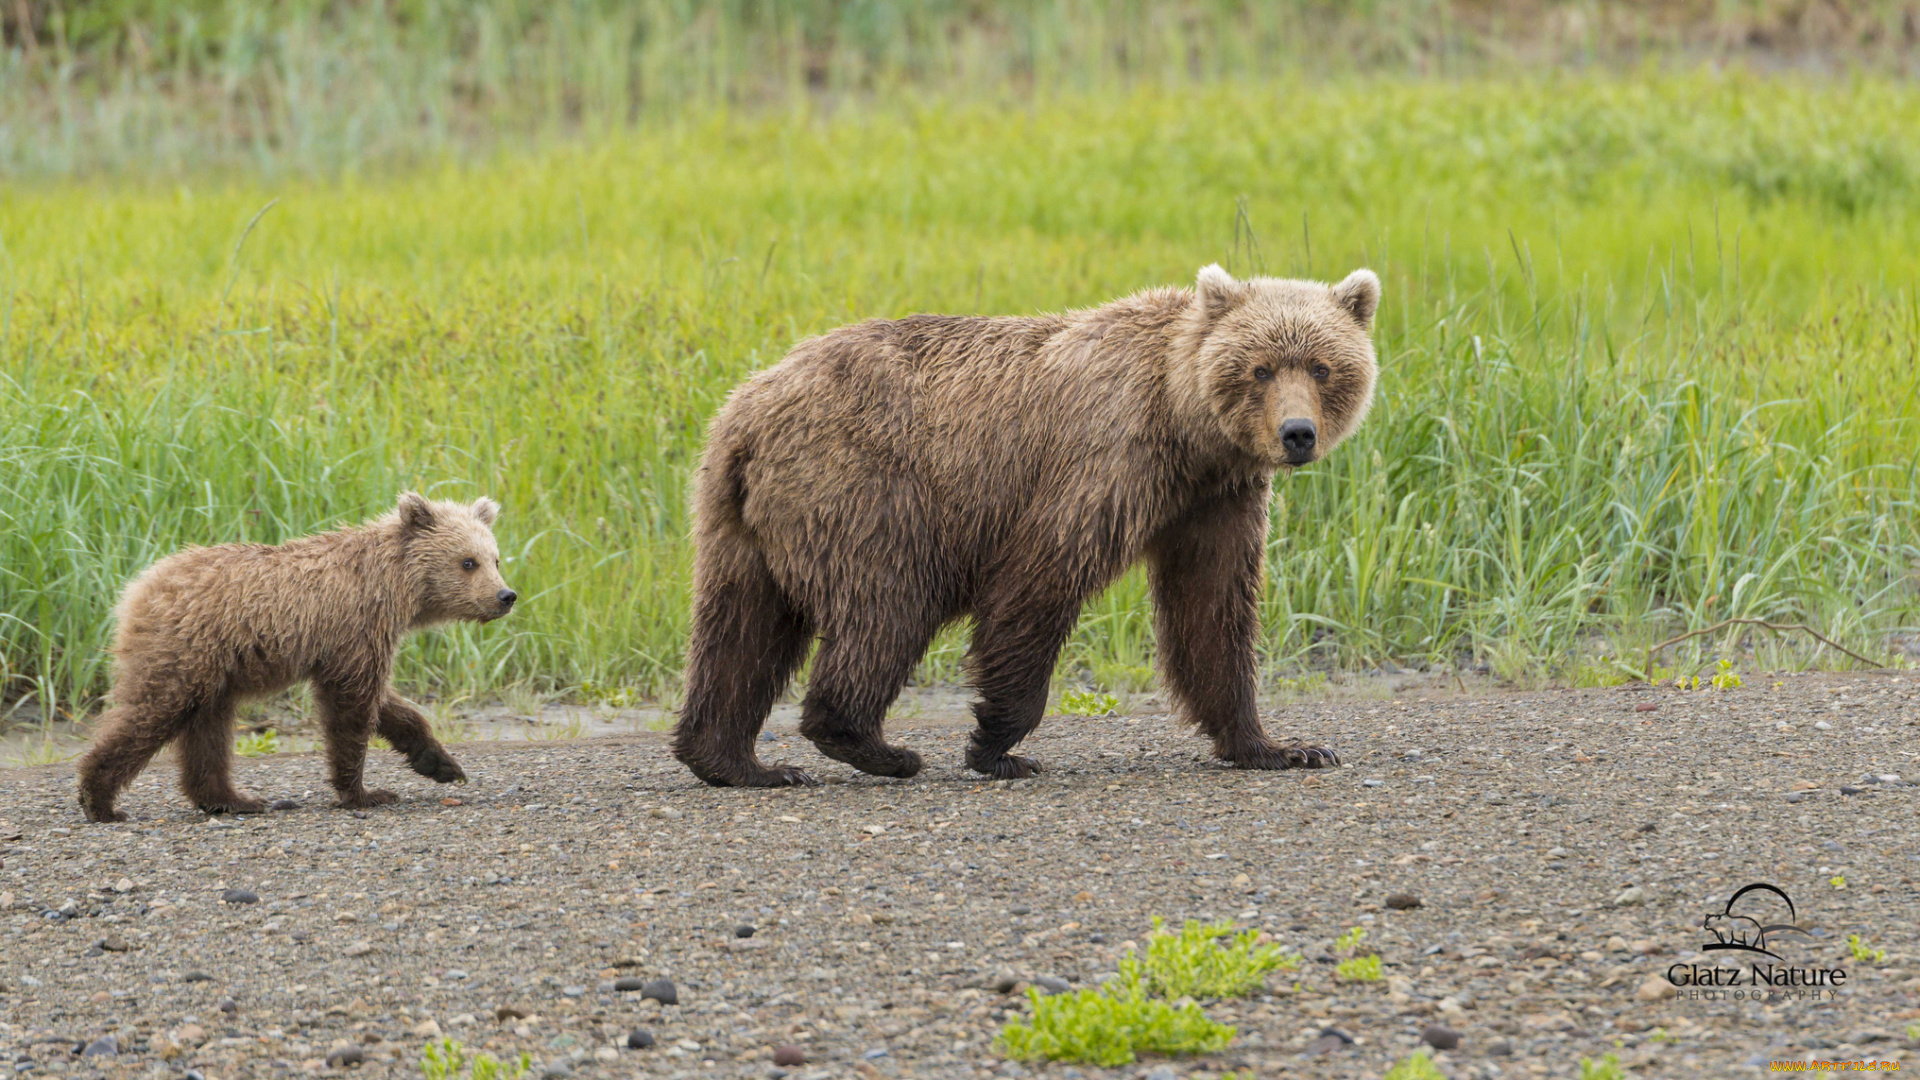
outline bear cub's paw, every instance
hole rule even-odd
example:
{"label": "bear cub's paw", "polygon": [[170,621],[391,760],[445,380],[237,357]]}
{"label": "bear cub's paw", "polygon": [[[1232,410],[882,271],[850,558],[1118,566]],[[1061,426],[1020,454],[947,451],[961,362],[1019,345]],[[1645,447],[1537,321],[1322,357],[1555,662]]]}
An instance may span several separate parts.
{"label": "bear cub's paw", "polygon": [[83,800],[82,807],[88,819],[94,823],[116,823],[130,821],[129,815],[111,807],[103,807]]}
{"label": "bear cub's paw", "polygon": [[399,797],[392,792],[380,789],[342,793],[338,801],[338,806],[347,809],[366,809],[396,803]]}
{"label": "bear cub's paw", "polygon": [[1226,755],[1226,759],[1241,768],[1270,770],[1333,768],[1339,765],[1338,756],[1330,749],[1299,744],[1265,743],[1244,751]]}
{"label": "bear cub's paw", "polygon": [[1043,772],[1042,764],[1035,759],[1018,755],[1004,754],[990,759],[968,754],[967,765],[971,770],[996,779],[1027,779]]}
{"label": "bear cub's paw", "polygon": [[454,759],[442,749],[436,747],[418,753],[409,759],[410,768],[418,774],[443,784],[457,782],[464,782],[468,777]]}

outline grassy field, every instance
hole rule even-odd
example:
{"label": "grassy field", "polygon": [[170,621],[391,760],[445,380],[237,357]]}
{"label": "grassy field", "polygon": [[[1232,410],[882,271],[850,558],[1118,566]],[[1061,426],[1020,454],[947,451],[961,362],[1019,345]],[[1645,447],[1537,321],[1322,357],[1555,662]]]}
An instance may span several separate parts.
{"label": "grassy field", "polygon": [[[919,311],[1014,313],[1091,304],[1223,261],[1237,272],[1336,277],[1361,264],[1382,274],[1381,397],[1364,431],[1328,462],[1277,485],[1265,651],[1275,679],[1309,664],[1484,660],[1513,678],[1618,678],[1610,658],[1672,630],[1738,615],[1808,619],[1869,654],[1920,621],[1920,389],[1920,89],[1895,78],[1637,72],[1429,80],[1383,75],[1052,93],[1024,102],[911,99],[852,108],[706,109],[584,138],[321,176],[271,170],[23,174],[0,188],[0,679],[23,716],[84,714],[105,688],[109,605],[127,575],[179,544],[283,537],[380,513],[402,487],[499,498],[507,577],[526,599],[510,621],[426,636],[406,648],[401,679],[416,692],[489,696],[512,684],[595,695],[673,696],[687,627],[688,476],[705,424],[731,386],[801,337],[851,320]],[[1150,611],[1138,576],[1125,579],[1086,612],[1062,679],[1137,689],[1151,660]],[[926,678],[954,677],[965,637],[956,631],[930,658]]]}

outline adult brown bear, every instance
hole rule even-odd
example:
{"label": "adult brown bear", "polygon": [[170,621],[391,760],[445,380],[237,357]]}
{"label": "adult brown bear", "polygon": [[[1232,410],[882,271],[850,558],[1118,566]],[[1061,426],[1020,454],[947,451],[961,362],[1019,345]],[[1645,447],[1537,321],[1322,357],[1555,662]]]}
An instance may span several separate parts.
{"label": "adult brown bear", "polygon": [[675,756],[711,785],[770,786],[813,783],[802,769],[762,765],[754,740],[814,636],[821,638],[802,712],[801,732],[825,755],[872,774],[907,778],[921,769],[919,754],[883,741],[883,716],[939,628],[964,615],[975,621],[967,665],[980,696],[966,765],[996,778],[1028,777],[1037,763],[1009,753],[1041,720],[1055,658],[1085,601],[1139,559],[1149,563],[1163,676],[1183,718],[1210,735],[1216,755],[1243,767],[1274,769],[1336,764],[1330,750],[1279,743],[1263,733],[1256,711],[1255,646],[1272,474],[1317,460],[1356,428],[1370,405],[1376,370],[1369,332],[1381,290],[1375,274],[1359,269],[1338,284],[1263,278],[1237,281],[1215,265],[1200,270],[1196,289],[1153,289],[1091,309],[1041,317],[915,317],[847,326],[798,345],[778,364],[739,387],[713,423],[697,479],[695,592],[686,702],[675,731]]}

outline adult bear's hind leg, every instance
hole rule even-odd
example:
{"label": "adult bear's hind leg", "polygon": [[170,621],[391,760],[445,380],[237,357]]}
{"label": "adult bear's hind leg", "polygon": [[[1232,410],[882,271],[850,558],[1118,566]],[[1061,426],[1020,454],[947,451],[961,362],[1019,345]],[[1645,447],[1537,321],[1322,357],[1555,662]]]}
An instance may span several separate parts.
{"label": "adult bear's hind leg", "polygon": [[884,715],[938,629],[917,613],[893,612],[897,617],[914,621],[912,626],[889,625],[888,618],[858,618],[853,625],[822,629],[823,645],[815,660],[802,713],[800,731],[823,755],[873,775],[906,778],[920,773],[923,763],[919,753],[885,742]]}
{"label": "adult bear's hind leg", "polygon": [[[745,565],[726,579],[717,568],[698,574],[687,670],[687,696],[674,732],[673,753],[700,779],[713,786],[768,787],[815,784],[801,768],[762,765],[754,746],[771,708],[803,658],[811,635],[805,619],[788,604],[757,553],[740,552],[737,561]],[[716,558],[714,553],[702,552],[702,559]]]}

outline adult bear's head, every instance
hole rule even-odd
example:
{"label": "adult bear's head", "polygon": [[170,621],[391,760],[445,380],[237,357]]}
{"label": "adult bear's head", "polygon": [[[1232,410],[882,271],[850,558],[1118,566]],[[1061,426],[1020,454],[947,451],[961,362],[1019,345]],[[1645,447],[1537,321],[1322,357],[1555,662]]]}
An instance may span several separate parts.
{"label": "adult bear's head", "polygon": [[1271,466],[1295,466],[1317,461],[1356,429],[1370,406],[1377,369],[1369,332],[1379,300],[1381,283],[1370,270],[1356,270],[1338,284],[1261,277],[1238,282],[1216,264],[1201,269],[1175,362],[1185,368],[1183,383],[1195,405],[1204,403],[1234,445]]}

